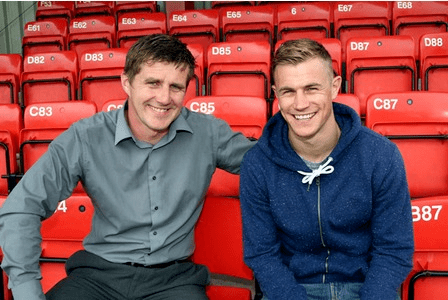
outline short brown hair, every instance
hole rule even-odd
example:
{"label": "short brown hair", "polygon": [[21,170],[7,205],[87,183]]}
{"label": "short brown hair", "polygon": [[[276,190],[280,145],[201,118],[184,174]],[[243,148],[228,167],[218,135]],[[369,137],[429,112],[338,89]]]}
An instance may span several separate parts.
{"label": "short brown hair", "polygon": [[330,55],[323,45],[313,40],[306,38],[301,39],[285,41],[283,44],[282,43],[275,53],[273,60],[272,67],[272,75],[278,65],[296,65],[303,62],[316,57],[322,59],[328,66],[329,72],[332,78],[335,74],[335,73],[332,67],[332,59]]}
{"label": "short brown hair", "polygon": [[124,68],[124,72],[132,84],[134,77],[140,72],[142,64],[150,62],[161,62],[172,63],[181,68],[189,68],[186,85],[194,75],[195,63],[195,59],[185,44],[176,38],[165,34],[154,34],[142,37],[137,42],[132,45],[127,54]]}

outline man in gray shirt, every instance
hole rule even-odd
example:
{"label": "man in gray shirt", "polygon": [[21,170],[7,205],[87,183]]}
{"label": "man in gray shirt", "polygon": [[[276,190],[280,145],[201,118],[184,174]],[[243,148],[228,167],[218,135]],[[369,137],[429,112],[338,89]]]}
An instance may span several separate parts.
{"label": "man in gray shirt", "polygon": [[[10,195],[0,210],[0,244],[4,253],[2,267],[9,276],[9,285],[16,300],[51,299],[206,299],[205,287],[210,279],[207,269],[188,260],[194,250],[193,230],[202,208],[205,194],[216,167],[237,174],[243,155],[253,144],[241,134],[232,131],[227,123],[211,116],[194,113],[183,107],[183,99],[188,84],[194,73],[195,59],[182,42],[166,35],[151,35],[141,39],[129,49],[122,78],[122,85],[128,97],[123,109],[95,115],[74,124],[51,143],[47,152],[29,169]],[[41,277],[38,263],[40,252],[40,222],[53,214],[60,201],[68,198],[80,180],[95,207],[91,231],[84,241],[85,251],[76,252],[67,262],[68,277],[60,282],[44,296],[40,282]]]}

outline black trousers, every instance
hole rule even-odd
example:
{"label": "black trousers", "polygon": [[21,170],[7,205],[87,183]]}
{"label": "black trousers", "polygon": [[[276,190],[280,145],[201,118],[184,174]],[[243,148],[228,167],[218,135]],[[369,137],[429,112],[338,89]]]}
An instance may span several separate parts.
{"label": "black trousers", "polygon": [[119,300],[130,299],[153,300],[176,300],[180,299],[193,300],[203,300],[208,299],[205,293],[205,288],[210,280],[210,273],[206,267],[189,261],[177,262],[166,267],[150,268],[114,263],[105,260],[98,256],[86,251],[79,251],[72,255],[66,263],[67,277],[54,286],[46,295],[46,299],[53,300]]}

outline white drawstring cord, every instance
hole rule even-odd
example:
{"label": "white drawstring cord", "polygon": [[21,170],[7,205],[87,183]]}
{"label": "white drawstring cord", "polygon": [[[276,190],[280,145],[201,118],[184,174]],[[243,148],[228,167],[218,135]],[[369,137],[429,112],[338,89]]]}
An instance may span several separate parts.
{"label": "white drawstring cord", "polygon": [[318,169],[311,172],[296,171],[300,174],[304,176],[302,180],[302,183],[306,184],[307,182],[310,186],[312,184],[314,179],[322,174],[330,174],[334,171],[334,167],[333,166],[329,166],[329,164],[333,159],[329,157],[326,163],[320,166],[319,167]]}

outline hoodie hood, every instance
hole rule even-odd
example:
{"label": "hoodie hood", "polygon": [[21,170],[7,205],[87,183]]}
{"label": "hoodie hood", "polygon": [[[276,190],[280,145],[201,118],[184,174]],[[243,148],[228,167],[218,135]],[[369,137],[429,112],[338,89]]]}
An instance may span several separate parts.
{"label": "hoodie hood", "polygon": [[[293,171],[305,171],[309,172],[310,170],[303,161],[296,153],[290,144],[288,136],[288,125],[279,111],[269,121],[265,127],[262,136],[257,144],[268,159],[280,166]],[[339,103],[333,102],[333,108],[336,120],[341,130],[341,136],[338,143],[330,155],[332,163],[325,162],[325,167],[336,164],[339,156],[350,144],[356,137],[360,131],[362,125],[359,116],[354,110],[347,106]]]}

